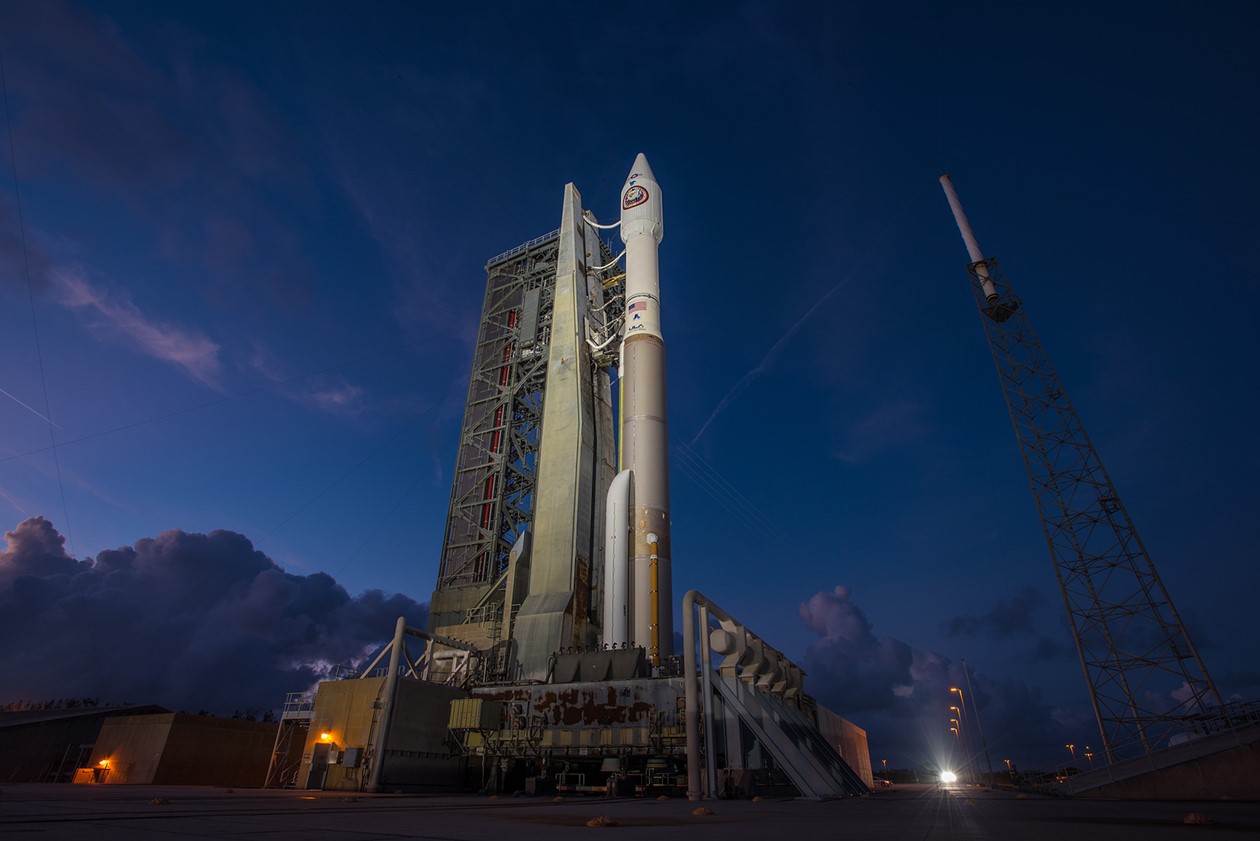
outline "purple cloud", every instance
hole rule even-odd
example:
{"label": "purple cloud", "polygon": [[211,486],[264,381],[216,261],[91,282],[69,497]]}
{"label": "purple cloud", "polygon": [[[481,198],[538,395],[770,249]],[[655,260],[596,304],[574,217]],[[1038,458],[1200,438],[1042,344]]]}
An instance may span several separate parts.
{"label": "purple cloud", "polygon": [[219,359],[219,345],[197,331],[168,324],[150,317],[123,294],[106,290],[93,284],[82,270],[57,268],[53,273],[62,304],[83,316],[94,333],[104,338],[125,344],[144,354],[177,367],[193,379],[219,391],[223,390],[220,384],[221,367]]}
{"label": "purple cloud", "polygon": [[372,590],[353,597],[328,574],[296,575],[284,571],[240,534],[224,531],[199,534],[173,530],[79,561],[65,553],[64,539],[47,519],[33,516],[5,535],[9,545],[0,555],[0,668],[5,674],[5,700],[86,695],[223,712],[249,707],[265,709],[280,705],[286,692],[308,689],[334,663],[356,662],[388,638],[398,615],[422,626],[427,608],[404,596]]}
{"label": "purple cloud", "polygon": [[[807,672],[806,690],[826,706],[866,729],[872,749],[899,757],[896,761],[930,767],[954,759],[948,725],[951,687],[967,684],[963,664],[936,652],[919,648],[892,637],[879,637],[847,587],[838,586],[829,592],[818,592],[799,607],[802,620],[819,637],[809,645],[801,664]],[[971,682],[976,694],[966,702],[981,713],[985,734],[992,750],[1021,756],[1025,763],[1052,763],[1056,748],[1061,746],[1065,722],[1077,728],[1079,717],[1070,711],[1053,709],[1042,699],[1040,691],[1021,682],[972,672]]]}

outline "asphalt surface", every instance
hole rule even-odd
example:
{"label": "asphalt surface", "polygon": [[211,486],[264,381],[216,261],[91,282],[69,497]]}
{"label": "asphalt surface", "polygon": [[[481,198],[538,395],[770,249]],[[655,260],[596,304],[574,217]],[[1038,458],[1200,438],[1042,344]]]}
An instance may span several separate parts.
{"label": "asphalt surface", "polygon": [[[7,785],[0,790],[0,839],[167,841],[171,839],[239,839],[243,841],[371,841],[406,838],[440,841],[517,841],[587,837],[594,833],[612,833],[624,838],[681,839],[770,839],[774,841],[810,841],[814,839],[879,839],[883,841],[1059,841],[1260,838],[1260,802],[1153,802],[1077,800],[958,787],[896,786],[865,798],[826,802],[788,801],[729,801],[553,799],[469,796],[346,795],[339,793],[127,786]],[[602,816],[617,825],[592,829],[586,822]],[[1208,823],[1186,822],[1191,813],[1202,816]],[[713,814],[693,814],[697,807],[708,808]]]}

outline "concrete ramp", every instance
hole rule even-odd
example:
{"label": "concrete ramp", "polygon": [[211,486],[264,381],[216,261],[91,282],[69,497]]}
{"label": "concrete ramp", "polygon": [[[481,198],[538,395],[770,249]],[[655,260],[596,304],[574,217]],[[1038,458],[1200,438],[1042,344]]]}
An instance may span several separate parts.
{"label": "concrete ramp", "polygon": [[869,794],[867,786],[822,736],[815,725],[800,709],[778,697],[751,687],[736,677],[718,677],[713,681],[718,695],[730,713],[744,723],[798,789],[803,798],[823,800]]}
{"label": "concrete ramp", "polygon": [[1064,786],[1073,796],[1125,799],[1182,800],[1260,800],[1260,736],[1260,724],[1252,724],[1234,731],[1205,736],[1143,756],[1115,763],[1109,766],[1069,777]]}

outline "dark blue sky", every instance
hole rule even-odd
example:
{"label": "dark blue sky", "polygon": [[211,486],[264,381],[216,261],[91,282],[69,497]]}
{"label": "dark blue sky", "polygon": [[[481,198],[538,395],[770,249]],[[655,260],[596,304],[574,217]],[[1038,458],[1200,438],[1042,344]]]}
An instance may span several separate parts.
{"label": "dark blue sky", "polygon": [[[373,588],[427,602],[434,580],[486,259],[558,225],[563,184],[576,182],[588,207],[608,220],[635,152],[648,154],[666,197],[661,291],[668,361],[676,593],[697,587],[804,664],[818,697],[870,731],[873,754],[894,764],[929,761],[948,719],[943,692],[967,657],[995,752],[1049,766],[1063,743],[1097,738],[1041,531],[964,271],[967,257],[935,178],[950,171],[986,252],[1001,259],[1223,692],[1253,697],[1257,541],[1255,336],[1260,61],[1253,40],[1260,18],[1254,3],[1175,4],[637,4],[633,10],[586,4],[212,4],[23,2],[0,8],[0,33],[26,242],[23,255],[10,156],[0,155],[0,388],[42,415],[52,412],[57,458],[44,420],[0,396],[0,525],[44,515],[67,540],[66,553],[82,560],[168,531],[237,531],[293,576],[327,572],[354,595]],[[53,665],[33,691],[56,695]]]}

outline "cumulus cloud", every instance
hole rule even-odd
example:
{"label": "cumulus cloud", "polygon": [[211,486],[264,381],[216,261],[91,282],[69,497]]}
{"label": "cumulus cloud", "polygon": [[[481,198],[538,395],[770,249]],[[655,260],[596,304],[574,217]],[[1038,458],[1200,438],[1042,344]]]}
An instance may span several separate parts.
{"label": "cumulus cloud", "polygon": [[31,517],[5,535],[9,545],[0,555],[0,672],[5,673],[5,700],[85,696],[227,713],[237,709],[279,707],[286,692],[305,690],[325,674],[329,664],[357,662],[389,637],[398,615],[419,626],[425,622],[427,608],[405,596],[372,590],[353,597],[328,574],[294,575],[280,568],[242,535],[224,530],[201,534],[173,530],[79,561],[66,553],[62,535],[43,517]]}
{"label": "cumulus cloud", "polygon": [[806,660],[812,691],[831,698],[845,714],[882,711],[901,717],[914,717],[918,699],[930,683],[948,683],[948,678],[942,676],[945,664],[938,655],[916,649],[904,642],[891,637],[878,638],[863,611],[853,602],[849,588],[838,586],[833,591],[817,593],[800,607],[800,614],[807,627],[820,637],[807,649]]}
{"label": "cumulus cloud", "polygon": [[[839,585],[831,591],[817,593],[800,606],[800,617],[817,638],[810,644],[801,664],[808,674],[805,688],[823,704],[867,730],[872,750],[893,754],[902,760],[928,767],[950,760],[952,739],[948,727],[951,687],[968,685],[963,663],[889,636],[880,637],[848,588]],[[1043,699],[1039,690],[1020,681],[971,672],[971,685],[976,692],[966,703],[981,712],[985,734],[990,744],[1032,762],[1043,755],[1048,763],[1063,743],[1063,721],[1076,726],[1077,720],[1066,711],[1052,709]]]}

